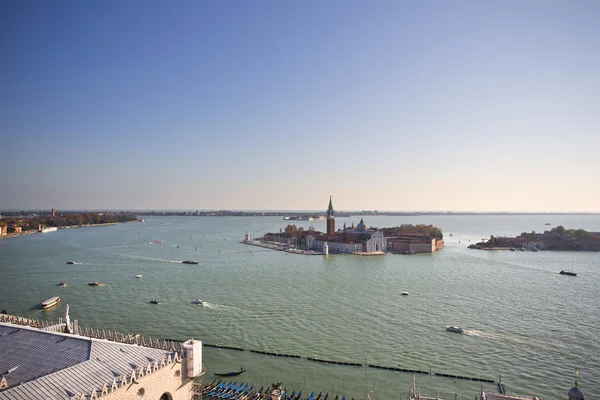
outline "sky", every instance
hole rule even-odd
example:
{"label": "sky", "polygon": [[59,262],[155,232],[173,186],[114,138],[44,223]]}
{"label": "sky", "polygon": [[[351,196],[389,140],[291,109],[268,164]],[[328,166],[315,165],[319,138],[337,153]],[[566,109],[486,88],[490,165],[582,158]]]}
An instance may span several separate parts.
{"label": "sky", "polygon": [[324,210],[332,194],[336,210],[567,212],[600,212],[600,2],[595,0],[401,1],[308,0],[304,1],[115,1],[51,1],[9,0],[0,3],[0,209],[141,209]]}

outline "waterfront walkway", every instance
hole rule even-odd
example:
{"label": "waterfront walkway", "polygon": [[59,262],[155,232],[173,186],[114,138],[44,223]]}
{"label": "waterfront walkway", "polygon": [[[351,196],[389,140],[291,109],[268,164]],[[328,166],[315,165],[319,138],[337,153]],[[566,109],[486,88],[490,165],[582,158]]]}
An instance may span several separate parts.
{"label": "waterfront walkway", "polygon": [[269,249],[293,254],[310,255],[322,255],[322,253],[317,252],[310,250],[304,250],[293,248],[288,247],[281,244],[271,242],[267,243],[266,242],[250,241],[243,240],[239,243],[255,246]]}

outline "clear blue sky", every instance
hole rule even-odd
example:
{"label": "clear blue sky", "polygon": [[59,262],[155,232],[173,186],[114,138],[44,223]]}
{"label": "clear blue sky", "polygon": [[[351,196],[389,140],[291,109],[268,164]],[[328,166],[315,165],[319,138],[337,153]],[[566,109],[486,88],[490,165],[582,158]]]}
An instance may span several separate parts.
{"label": "clear blue sky", "polygon": [[346,0],[270,1],[7,1],[0,3],[0,155],[0,209],[325,209],[331,193],[337,209],[497,211],[600,211],[600,1],[350,1]]}

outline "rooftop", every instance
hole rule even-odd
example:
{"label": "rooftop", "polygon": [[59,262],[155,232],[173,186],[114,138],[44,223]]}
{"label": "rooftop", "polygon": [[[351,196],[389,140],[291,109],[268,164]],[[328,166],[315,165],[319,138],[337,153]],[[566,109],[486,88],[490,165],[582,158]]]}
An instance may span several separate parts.
{"label": "rooftop", "polygon": [[89,393],[94,389],[100,390],[105,385],[122,376],[129,376],[134,371],[151,363],[163,361],[174,357],[174,352],[147,347],[60,333],[46,332],[38,329],[0,322],[0,375],[6,379],[8,387],[0,390],[0,400],[19,399],[28,399],[35,400],[48,398],[57,399],[68,399],[75,395]]}

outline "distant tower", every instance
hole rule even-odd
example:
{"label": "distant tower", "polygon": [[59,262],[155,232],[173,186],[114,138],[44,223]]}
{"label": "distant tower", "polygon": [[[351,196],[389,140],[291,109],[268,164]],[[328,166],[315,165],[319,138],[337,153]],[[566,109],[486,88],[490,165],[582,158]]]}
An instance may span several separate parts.
{"label": "distant tower", "polygon": [[54,217],[55,217],[55,210],[53,207],[51,211],[51,216]]}
{"label": "distant tower", "polygon": [[330,200],[327,212],[327,224],[326,222],[327,230],[327,235],[331,235],[335,234],[335,213],[332,204],[332,200],[330,195]]}

